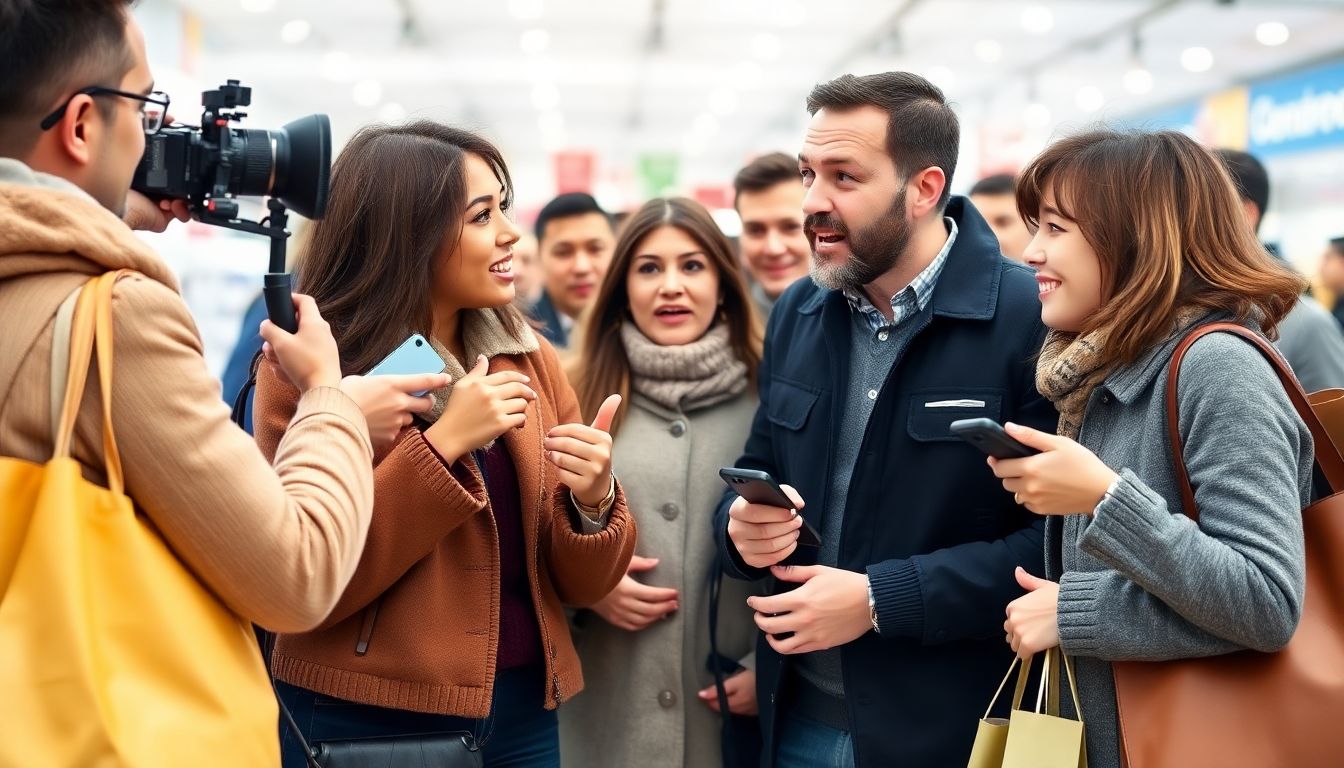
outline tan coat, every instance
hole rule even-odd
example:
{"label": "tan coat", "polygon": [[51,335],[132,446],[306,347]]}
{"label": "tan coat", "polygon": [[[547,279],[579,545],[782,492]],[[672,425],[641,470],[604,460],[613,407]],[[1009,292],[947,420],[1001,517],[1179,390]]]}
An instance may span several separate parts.
{"label": "tan coat", "polygon": [[[710,649],[708,628],[710,579],[716,577],[712,516],[725,489],[716,471],[737,461],[757,405],[753,389],[733,399],[688,413],[665,408],[636,393],[614,443],[614,460],[641,531],[636,554],[661,561],[653,570],[634,577],[645,584],[679,589],[680,605],[675,615],[636,633],[613,627],[593,612],[583,611],[576,618],[575,638],[588,682],[587,689],[561,711],[561,748],[566,766],[639,766],[643,768],[712,768],[721,764],[721,718],[696,697],[697,691],[714,683],[706,664]],[[757,630],[745,600],[757,586],[725,576],[720,597],[718,652],[751,668]]]}
{"label": "tan coat", "polygon": [[[51,455],[50,376],[54,314],[68,295],[90,277],[123,267],[142,274],[119,281],[114,294],[113,422],[125,472],[126,492],[185,564],[237,614],[272,629],[295,631],[312,627],[329,613],[353,573],[366,536],[372,508],[371,450],[365,419],[355,404],[339,390],[320,388],[306,393],[272,467],[247,434],[232,424],[217,379],[207,370],[197,330],[167,266],[117,218],[70,184],[36,173],[14,160],[0,160],[0,419],[0,454],[44,463]],[[78,420],[72,452],[92,481],[103,482],[101,403],[96,376],[90,375]]]}
{"label": "tan coat", "polygon": [[[331,616],[313,633],[280,636],[273,658],[274,674],[287,682],[329,696],[384,707],[477,718],[489,714],[499,636],[500,585],[499,542],[485,486],[470,454],[450,467],[445,465],[417,428],[409,428],[375,467],[376,504],[367,547],[356,574]],[[529,582],[545,655],[547,690],[539,692],[550,710],[582,689],[583,679],[562,605],[588,606],[605,596],[623,576],[635,546],[635,526],[620,486],[606,526],[595,534],[579,533],[577,515],[553,465],[544,456],[543,439],[552,426],[581,420],[577,401],[549,343],[533,353],[491,355],[490,372],[517,371],[526,375],[539,397],[528,409],[526,425],[501,436],[518,475]],[[265,451],[273,450],[293,412],[296,394],[264,364],[258,382],[255,410],[256,438]]]}

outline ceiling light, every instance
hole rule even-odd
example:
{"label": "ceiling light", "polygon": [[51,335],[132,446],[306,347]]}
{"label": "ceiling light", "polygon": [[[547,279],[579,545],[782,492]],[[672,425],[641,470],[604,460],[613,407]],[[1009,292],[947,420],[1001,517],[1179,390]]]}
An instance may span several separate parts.
{"label": "ceiling light", "polygon": [[773,4],[776,22],[782,26],[791,27],[801,26],[806,21],[807,13],[806,6],[799,0],[776,0]]}
{"label": "ceiling light", "polygon": [[761,60],[770,61],[778,59],[783,54],[783,44],[778,36],[767,32],[761,32],[752,37],[752,50],[755,56]]}
{"label": "ceiling light", "polygon": [[1135,95],[1145,95],[1153,89],[1154,79],[1152,73],[1141,66],[1134,66],[1126,72],[1123,78],[1123,85],[1126,91]]}
{"label": "ceiling light", "polygon": [[1255,35],[1258,42],[1266,46],[1278,46],[1288,41],[1290,35],[1288,27],[1280,22],[1267,22],[1257,25]]}
{"label": "ceiling light", "polygon": [[1075,95],[1075,105],[1082,111],[1086,113],[1094,113],[1101,109],[1105,103],[1105,97],[1102,91],[1098,87],[1089,85],[1079,88]]}
{"label": "ceiling light", "polygon": [[762,67],[753,61],[742,61],[734,67],[732,79],[737,87],[744,90],[751,90],[759,86],[763,80],[764,74]]}
{"label": "ceiling light", "polygon": [[329,80],[341,82],[353,79],[355,72],[353,59],[349,54],[343,51],[330,51],[323,56],[322,63],[322,72],[324,77]]}
{"label": "ceiling light", "polygon": [[939,65],[930,68],[927,72],[927,79],[943,90],[946,91],[954,88],[957,80],[956,73],[948,67]]}
{"label": "ceiling light", "polygon": [[276,0],[241,0],[241,5],[243,9],[249,12],[258,14],[266,13],[273,9],[276,4]]}
{"label": "ceiling light", "polygon": [[1205,72],[1212,68],[1214,61],[1213,54],[1207,47],[1196,46],[1185,49],[1181,54],[1180,62],[1187,71],[1194,73],[1200,73]]}
{"label": "ceiling light", "polygon": [[298,44],[303,42],[310,36],[311,30],[311,26],[309,22],[303,19],[294,19],[285,23],[281,29],[281,35],[282,41],[288,44]]}
{"label": "ceiling light", "polygon": [[378,116],[380,121],[386,123],[398,123],[404,120],[407,114],[405,107],[401,104],[397,102],[387,102],[379,109]]}
{"label": "ceiling light", "polygon": [[975,55],[983,62],[992,64],[1000,61],[1002,57],[1003,49],[1001,44],[995,40],[985,39],[977,42],[974,47]]}
{"label": "ceiling light", "polygon": [[522,21],[534,21],[540,19],[544,12],[543,0],[509,0],[508,6],[510,14],[516,19]]}
{"label": "ceiling light", "polygon": [[703,113],[696,118],[693,125],[693,130],[696,135],[703,138],[713,137],[720,129],[720,123],[717,117],[712,114],[707,113]]}
{"label": "ceiling light", "polygon": [[523,33],[520,39],[520,47],[525,54],[532,55],[538,55],[546,51],[549,45],[549,33],[544,29],[529,29]]}
{"label": "ceiling light", "polygon": [[558,88],[554,83],[547,81],[542,81],[534,84],[531,95],[533,106],[539,111],[543,112],[554,109],[559,105],[561,96]]}
{"label": "ceiling light", "polygon": [[370,78],[365,78],[355,83],[352,90],[352,98],[359,107],[375,107],[382,99],[382,86],[378,81]]}
{"label": "ceiling light", "polygon": [[1024,111],[1024,120],[1027,125],[1039,128],[1049,126],[1052,121],[1052,114],[1048,107],[1038,102],[1034,102],[1027,105]]}
{"label": "ceiling light", "polygon": [[1040,4],[1032,4],[1025,7],[1021,14],[1020,21],[1023,28],[1030,33],[1040,35],[1046,34],[1053,29],[1055,21],[1053,13],[1048,7]]}
{"label": "ceiling light", "polygon": [[710,96],[709,102],[711,111],[715,114],[721,116],[728,116],[737,110],[739,100],[737,92],[728,86],[719,86]]}

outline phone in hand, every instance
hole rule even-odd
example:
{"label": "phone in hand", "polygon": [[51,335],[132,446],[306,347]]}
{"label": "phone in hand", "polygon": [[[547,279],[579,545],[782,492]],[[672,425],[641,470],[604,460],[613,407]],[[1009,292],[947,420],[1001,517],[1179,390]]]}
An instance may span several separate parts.
{"label": "phone in hand", "polygon": [[[794,503],[769,473],[762,471],[724,467],[719,470],[720,476],[729,487],[748,502],[793,509]],[[821,543],[819,533],[804,518],[797,545],[807,547],[820,547]]]}
{"label": "phone in hand", "polygon": [[1025,458],[1040,452],[1024,444],[1009,435],[999,423],[987,418],[975,418],[955,421],[950,424],[949,431],[980,449],[988,455],[1001,459]]}
{"label": "phone in hand", "polygon": [[[367,372],[367,376],[388,375],[440,374],[446,366],[443,360],[426,339],[421,334],[412,334],[391,353]],[[411,393],[416,396],[423,396],[428,390]]]}

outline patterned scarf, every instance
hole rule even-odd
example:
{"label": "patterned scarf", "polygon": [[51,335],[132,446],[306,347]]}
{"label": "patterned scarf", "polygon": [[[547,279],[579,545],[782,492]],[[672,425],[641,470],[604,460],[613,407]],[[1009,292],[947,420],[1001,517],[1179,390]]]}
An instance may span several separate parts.
{"label": "patterned scarf", "polygon": [[[1106,364],[1105,349],[1109,333],[1106,328],[1083,335],[1050,330],[1038,359],[1036,380],[1037,390],[1054,404],[1060,414],[1057,434],[1077,440],[1087,405],[1092,393],[1117,367],[1113,364]],[[1177,312],[1172,332],[1180,332],[1208,312],[1205,308],[1188,307]]]}

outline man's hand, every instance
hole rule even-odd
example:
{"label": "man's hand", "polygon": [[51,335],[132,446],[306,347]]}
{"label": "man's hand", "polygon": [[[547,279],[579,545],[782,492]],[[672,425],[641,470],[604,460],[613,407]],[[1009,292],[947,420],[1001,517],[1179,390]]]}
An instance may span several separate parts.
{"label": "man's hand", "polygon": [[130,190],[127,194],[123,219],[129,228],[142,231],[163,232],[174,219],[185,222],[192,218],[186,201],[165,199],[155,202],[136,190]]}
{"label": "man's hand", "polygon": [[[756,682],[755,671],[748,669],[743,669],[723,680],[729,710],[731,714],[747,716],[758,716],[758,708],[755,686]],[[716,686],[712,685],[698,692],[698,697],[707,707],[716,712],[721,712]]]}
{"label": "man's hand", "polygon": [[754,568],[766,568],[780,563],[795,551],[803,521],[796,510],[804,507],[804,501],[793,487],[781,484],[782,489],[796,505],[794,510],[762,504],[753,504],[740,497],[733,502],[729,511],[728,535],[745,563]]}
{"label": "man's hand", "polygon": [[[830,649],[851,642],[872,629],[871,616],[868,600],[868,575],[830,567],[814,566],[776,566],[770,570],[778,580],[803,584],[793,591],[768,597],[752,596],[746,601],[756,612],[755,623],[767,636],[768,643],[780,654],[795,654]],[[780,640],[774,636],[792,631],[793,636]]]}

